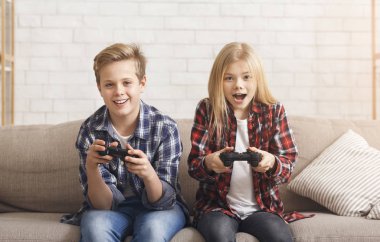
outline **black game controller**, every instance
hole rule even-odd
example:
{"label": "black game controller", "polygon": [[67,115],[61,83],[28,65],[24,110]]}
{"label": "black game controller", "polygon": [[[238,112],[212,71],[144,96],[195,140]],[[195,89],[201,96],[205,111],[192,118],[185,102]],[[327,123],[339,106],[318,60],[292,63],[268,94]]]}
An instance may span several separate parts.
{"label": "black game controller", "polygon": [[239,152],[224,152],[219,155],[220,158],[223,162],[224,166],[228,167],[232,165],[234,161],[247,161],[251,166],[256,167],[257,167],[262,158],[262,154],[248,150],[246,151],[248,152],[237,153]]}
{"label": "black game controller", "polygon": [[129,154],[128,153],[128,149],[124,149],[110,146],[111,147],[106,147],[105,151],[98,151],[99,155],[103,156],[108,155],[115,157],[125,158],[124,157],[126,156],[130,156],[135,157]]}

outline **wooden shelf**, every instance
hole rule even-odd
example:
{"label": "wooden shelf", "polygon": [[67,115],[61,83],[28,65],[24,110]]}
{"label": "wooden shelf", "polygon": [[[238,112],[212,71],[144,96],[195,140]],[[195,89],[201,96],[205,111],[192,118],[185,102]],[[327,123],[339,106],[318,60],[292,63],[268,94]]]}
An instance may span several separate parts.
{"label": "wooden shelf", "polygon": [[377,108],[376,104],[377,98],[376,75],[377,71],[377,67],[376,63],[379,58],[380,60],[380,53],[377,52],[376,47],[376,1],[372,0],[371,4],[372,16],[371,14],[372,30],[372,119],[377,119]]}
{"label": "wooden shelf", "polygon": [[1,30],[0,62],[1,82],[1,126],[10,125],[14,125],[14,0],[0,0],[1,22],[0,20]]}

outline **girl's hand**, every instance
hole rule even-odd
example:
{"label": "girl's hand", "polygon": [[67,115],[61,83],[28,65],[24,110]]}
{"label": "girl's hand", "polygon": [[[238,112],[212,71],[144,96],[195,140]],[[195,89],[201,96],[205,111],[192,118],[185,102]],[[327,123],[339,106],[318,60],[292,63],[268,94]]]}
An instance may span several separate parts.
{"label": "girl's hand", "polygon": [[[87,151],[86,165],[86,169],[97,168],[98,164],[106,164],[110,162],[113,158],[113,157],[109,155],[103,156],[99,155],[98,151],[105,151],[106,147],[105,146],[106,144],[104,140],[96,139],[92,145],[91,145]],[[112,142],[109,146],[116,147],[117,147],[118,143],[119,142]]]}
{"label": "girl's hand", "polygon": [[216,173],[222,173],[229,172],[232,170],[228,167],[225,167],[223,163],[219,157],[220,153],[233,151],[234,148],[232,147],[225,147],[225,148],[216,152],[210,154],[205,157],[205,165],[206,169],[210,171],[214,171]]}
{"label": "girl's hand", "polygon": [[258,153],[262,154],[262,160],[259,162],[257,167],[252,167],[253,170],[257,172],[264,173],[271,169],[274,165],[276,161],[274,155],[268,152],[258,149],[255,147],[249,147],[248,149],[254,152],[258,152]]}

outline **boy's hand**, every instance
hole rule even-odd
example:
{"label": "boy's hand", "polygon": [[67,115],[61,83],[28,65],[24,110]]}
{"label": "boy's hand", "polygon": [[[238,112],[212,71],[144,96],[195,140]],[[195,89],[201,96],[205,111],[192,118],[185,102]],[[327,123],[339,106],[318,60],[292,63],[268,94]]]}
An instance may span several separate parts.
{"label": "boy's hand", "polygon": [[[128,153],[132,156],[128,156],[125,157],[126,165],[128,169],[128,171],[135,174],[144,180],[150,180],[155,177],[157,177],[156,171],[154,169],[151,164],[146,155],[143,151],[137,149],[133,149],[130,145],[131,144],[127,144],[126,148],[128,149]],[[133,156],[137,156],[135,157],[131,157]]]}
{"label": "boy's hand", "polygon": [[[98,164],[105,164],[110,162],[113,158],[113,157],[108,155],[104,156],[99,155],[98,151],[105,151],[106,147],[105,148],[106,143],[104,140],[96,139],[92,145],[91,145],[87,151],[86,165],[86,169],[97,168]],[[113,142],[109,145],[117,148],[118,143],[119,142]]]}
{"label": "boy's hand", "polygon": [[249,150],[262,154],[262,160],[259,162],[257,167],[253,167],[251,168],[257,172],[264,173],[271,169],[274,165],[275,163],[275,159],[274,155],[268,152],[258,149],[255,147],[249,147]]}
{"label": "boy's hand", "polygon": [[210,171],[214,171],[216,173],[222,173],[229,172],[232,170],[228,167],[225,167],[219,156],[221,154],[219,153],[228,152],[234,151],[232,150],[235,148],[231,147],[225,147],[224,149],[220,150],[206,156],[204,161],[205,163],[206,169]]}

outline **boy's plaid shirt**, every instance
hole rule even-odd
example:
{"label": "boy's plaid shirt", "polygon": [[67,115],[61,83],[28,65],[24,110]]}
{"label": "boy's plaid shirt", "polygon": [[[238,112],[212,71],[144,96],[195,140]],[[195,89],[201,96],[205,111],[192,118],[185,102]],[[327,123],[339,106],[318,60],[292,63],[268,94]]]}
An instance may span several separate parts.
{"label": "boy's plaid shirt", "polygon": [[[128,142],[133,148],[142,150],[146,154],[162,183],[163,187],[163,197],[153,205],[148,202],[144,184],[141,178],[134,174],[128,172],[126,167],[120,158],[114,158],[109,164],[99,165],[99,170],[104,181],[112,191],[113,196],[112,209],[116,208],[119,202],[124,201],[128,185],[134,194],[142,199],[144,206],[156,210],[172,208],[177,201],[187,214],[187,209],[183,198],[180,193],[181,189],[178,180],[178,171],[179,163],[182,152],[182,146],[179,135],[177,125],[174,120],[163,114],[153,107],[148,105],[141,101],[140,104],[140,111],[138,123],[135,131]],[[108,114],[108,110],[106,106],[102,106],[82,124],[77,139],[76,146],[79,152],[80,158],[80,181],[85,199],[81,209],[76,214],[62,216],[61,222],[78,225],[83,213],[92,207],[87,195],[88,190],[86,170],[85,169],[86,153],[90,145],[97,139],[102,139],[108,144],[114,141],[118,141],[115,132],[112,127]]]}
{"label": "boy's plaid shirt", "polygon": [[[253,171],[253,186],[257,203],[263,211],[274,213],[279,215],[289,222],[298,219],[304,218],[304,216],[298,213],[283,214],[284,209],[283,204],[279,196],[279,192],[278,185],[287,182],[293,170],[298,153],[291,130],[288,125],[285,109],[282,104],[267,105],[255,102],[251,105],[248,120],[248,133],[250,146],[266,151],[274,155],[276,160],[277,165],[276,169],[270,173],[260,173]],[[189,172],[191,176],[199,181],[199,188],[196,195],[195,214],[195,223],[203,213],[214,211],[220,211],[230,216],[238,218],[229,206],[226,197],[230,188],[231,173],[227,173],[217,174],[213,172],[209,172],[205,169],[204,162],[205,156],[212,153],[220,150],[227,146],[235,147],[237,124],[232,108],[228,106],[228,124],[224,128],[224,137],[218,140],[214,137],[210,138],[208,133],[210,118],[210,112],[211,108],[208,97],[200,101],[197,107],[191,134],[192,147],[188,158]]]}

